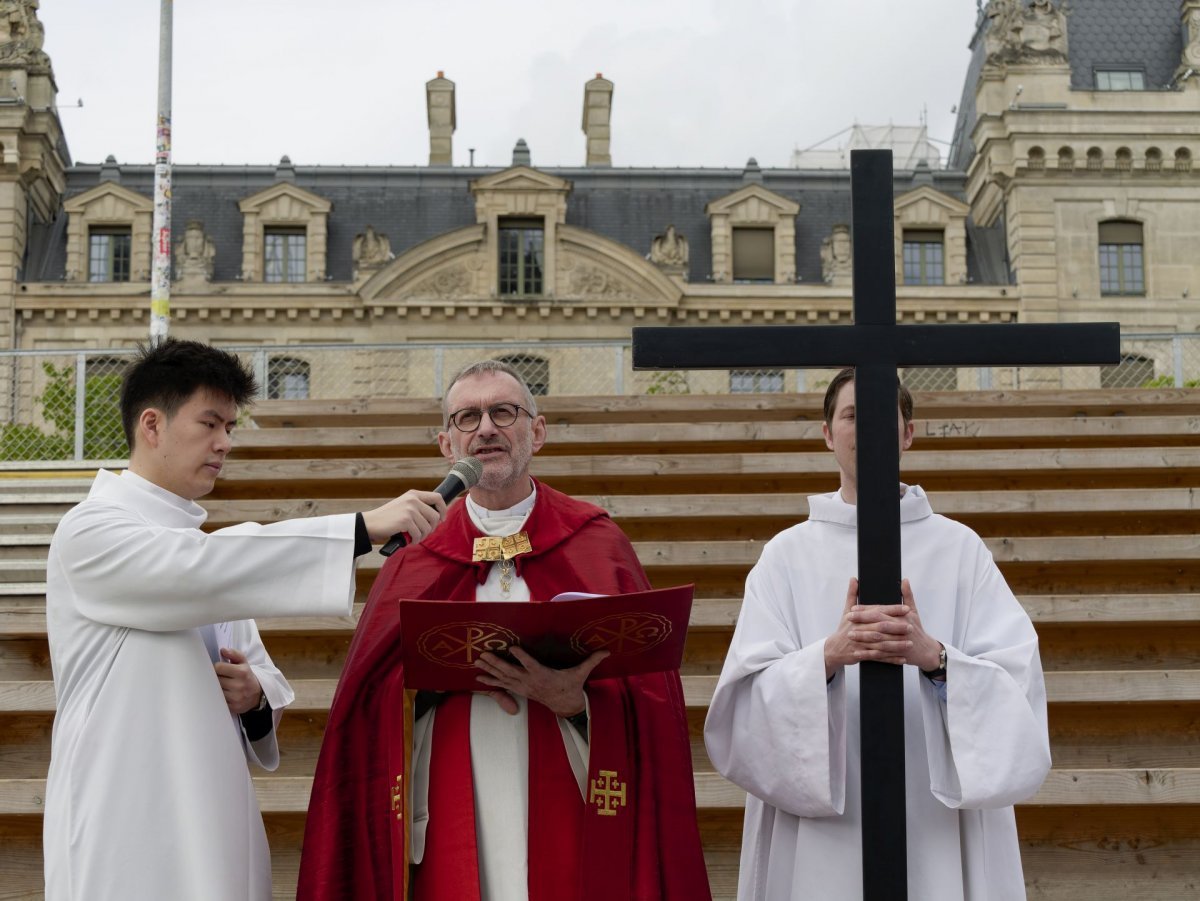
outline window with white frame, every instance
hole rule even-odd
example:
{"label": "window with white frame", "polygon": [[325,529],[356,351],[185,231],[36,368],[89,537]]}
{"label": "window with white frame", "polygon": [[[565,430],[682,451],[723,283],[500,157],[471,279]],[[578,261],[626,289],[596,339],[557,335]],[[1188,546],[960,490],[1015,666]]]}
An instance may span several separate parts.
{"label": "window with white frame", "polygon": [[264,260],[263,281],[272,283],[295,282],[304,282],[306,278],[307,252],[307,237],[305,228],[266,228],[264,232]]}

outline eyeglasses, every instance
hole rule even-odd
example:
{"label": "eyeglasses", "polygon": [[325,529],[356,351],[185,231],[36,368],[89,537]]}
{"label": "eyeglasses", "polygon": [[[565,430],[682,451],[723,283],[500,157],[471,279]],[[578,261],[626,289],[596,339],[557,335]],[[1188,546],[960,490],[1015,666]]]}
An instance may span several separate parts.
{"label": "eyeglasses", "polygon": [[484,411],[495,426],[502,428],[510,426],[517,420],[521,411],[532,418],[533,414],[516,404],[510,403],[500,403],[491,406],[484,410],[477,408],[466,408],[450,414],[449,423],[462,432],[469,433],[476,431],[480,427]]}

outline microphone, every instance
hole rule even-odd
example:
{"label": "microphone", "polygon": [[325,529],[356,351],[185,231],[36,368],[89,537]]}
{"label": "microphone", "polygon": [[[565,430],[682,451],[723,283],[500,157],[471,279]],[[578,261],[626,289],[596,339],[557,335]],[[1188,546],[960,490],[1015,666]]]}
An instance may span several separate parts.
{"label": "microphone", "polygon": [[[455,463],[441,483],[434,489],[448,504],[461,493],[477,484],[483,474],[483,464],[477,457],[471,456]],[[379,552],[382,556],[390,556],[397,550],[408,543],[404,533],[397,533],[392,536]]]}

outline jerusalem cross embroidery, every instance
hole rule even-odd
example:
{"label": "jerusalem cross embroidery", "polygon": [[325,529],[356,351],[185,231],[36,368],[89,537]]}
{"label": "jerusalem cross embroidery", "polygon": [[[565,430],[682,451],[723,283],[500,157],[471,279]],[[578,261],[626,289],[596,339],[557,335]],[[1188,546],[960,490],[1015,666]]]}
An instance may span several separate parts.
{"label": "jerusalem cross embroidery", "polygon": [[627,788],[626,783],[618,781],[618,772],[609,770],[600,770],[597,779],[591,781],[590,785],[589,802],[597,805],[597,814],[603,816],[617,816],[618,808],[626,806],[627,796]]}
{"label": "jerusalem cross embroidery", "polygon": [[528,534],[522,531],[509,536],[501,537],[480,537],[474,539],[472,558],[473,562],[509,560],[522,554],[530,553],[532,549]]}

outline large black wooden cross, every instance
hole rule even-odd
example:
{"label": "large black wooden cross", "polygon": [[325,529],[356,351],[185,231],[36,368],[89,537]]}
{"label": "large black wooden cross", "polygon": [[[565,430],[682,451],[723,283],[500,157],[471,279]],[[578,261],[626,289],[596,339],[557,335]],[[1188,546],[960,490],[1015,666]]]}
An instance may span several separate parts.
{"label": "large black wooden cross", "polygon": [[[901,576],[898,481],[897,366],[1080,365],[1119,362],[1119,324],[896,325],[893,211],[893,170],[890,150],[851,152],[853,228],[854,322],[853,326],[680,327],[633,329],[634,369],[754,369],[855,367],[860,604],[898,604]],[[903,901],[907,896],[905,819],[903,685],[901,668],[885,664],[860,664],[861,767],[873,777],[862,779],[862,832],[864,901]]]}

